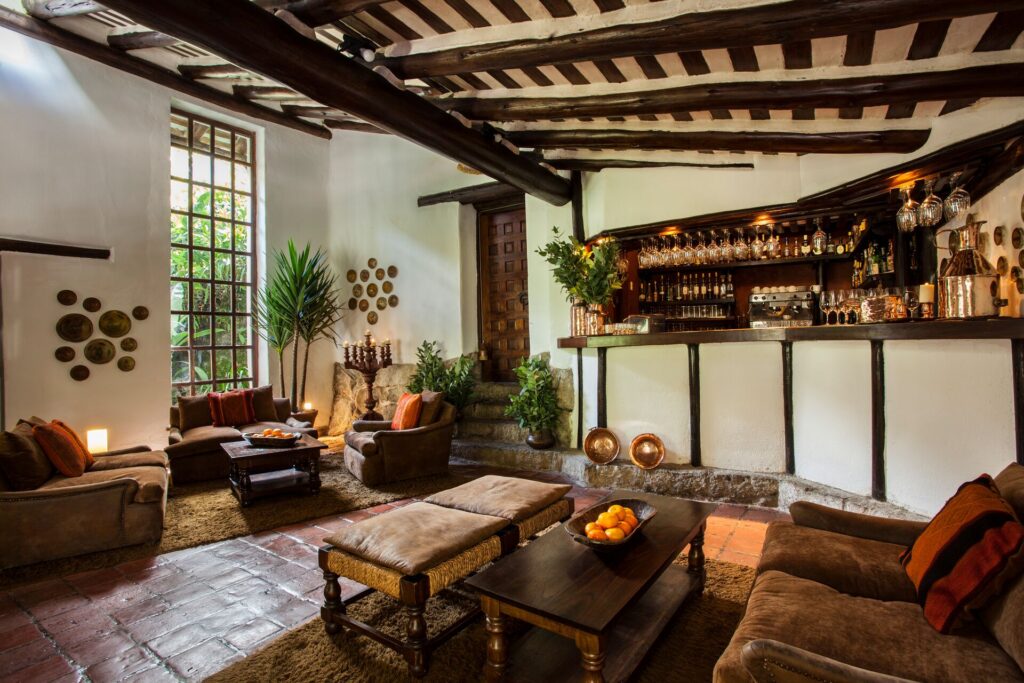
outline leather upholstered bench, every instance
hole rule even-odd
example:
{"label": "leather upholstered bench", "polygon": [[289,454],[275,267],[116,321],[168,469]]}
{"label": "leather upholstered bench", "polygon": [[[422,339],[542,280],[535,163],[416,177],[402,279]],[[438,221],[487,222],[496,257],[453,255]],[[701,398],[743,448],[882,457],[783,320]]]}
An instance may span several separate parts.
{"label": "leather upholstered bench", "polygon": [[[428,599],[502,556],[514,551],[519,543],[555,523],[567,519],[573,512],[573,500],[565,497],[571,486],[490,475],[345,527],[325,539],[328,544],[319,549],[319,564],[325,580],[324,604],[320,612],[328,634],[338,634],[345,628],[370,636],[404,655],[412,675],[420,678],[427,673],[430,653],[480,614],[476,608],[429,640],[424,612]],[[404,640],[384,633],[347,614],[346,606],[376,590],[402,603],[407,624]],[[342,602],[338,577],[344,577],[367,586],[368,590]]]}

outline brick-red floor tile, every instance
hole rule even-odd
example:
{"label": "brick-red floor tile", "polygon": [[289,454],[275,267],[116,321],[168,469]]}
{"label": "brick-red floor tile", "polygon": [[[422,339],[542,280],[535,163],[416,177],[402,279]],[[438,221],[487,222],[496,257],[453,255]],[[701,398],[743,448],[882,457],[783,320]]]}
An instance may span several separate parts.
{"label": "brick-red floor tile", "polygon": [[181,676],[189,680],[199,680],[223,668],[241,656],[236,650],[216,640],[209,640],[203,643],[169,659],[166,663]]}
{"label": "brick-red floor tile", "polygon": [[270,620],[263,618],[256,618],[245,624],[236,627],[223,636],[226,642],[240,651],[252,652],[262,643],[274,635],[283,631],[282,627]]}
{"label": "brick-red floor tile", "polygon": [[76,676],[72,680],[77,680],[76,671],[63,656],[55,654],[46,659],[19,670],[14,674],[4,678],[12,682],[49,682],[57,681],[68,675]]}

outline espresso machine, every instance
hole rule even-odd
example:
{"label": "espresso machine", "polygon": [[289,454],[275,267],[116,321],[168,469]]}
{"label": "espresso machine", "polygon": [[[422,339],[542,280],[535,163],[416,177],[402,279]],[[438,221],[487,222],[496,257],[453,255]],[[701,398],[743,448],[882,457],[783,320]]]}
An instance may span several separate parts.
{"label": "espresso machine", "polygon": [[804,327],[813,326],[815,322],[816,302],[815,294],[810,291],[798,291],[794,292],[766,293],[750,294],[749,299],[749,324],[751,328]]}

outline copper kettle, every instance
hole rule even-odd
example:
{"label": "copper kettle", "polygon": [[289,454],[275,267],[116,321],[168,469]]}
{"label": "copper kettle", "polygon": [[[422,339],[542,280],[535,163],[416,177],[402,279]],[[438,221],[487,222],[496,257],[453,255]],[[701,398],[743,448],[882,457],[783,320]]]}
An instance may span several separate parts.
{"label": "copper kettle", "polygon": [[1000,308],[1007,305],[1008,301],[1000,298],[1000,275],[978,251],[979,230],[984,221],[968,221],[964,226],[956,229],[959,249],[951,258],[938,279],[938,317],[953,319],[985,318],[998,316]]}

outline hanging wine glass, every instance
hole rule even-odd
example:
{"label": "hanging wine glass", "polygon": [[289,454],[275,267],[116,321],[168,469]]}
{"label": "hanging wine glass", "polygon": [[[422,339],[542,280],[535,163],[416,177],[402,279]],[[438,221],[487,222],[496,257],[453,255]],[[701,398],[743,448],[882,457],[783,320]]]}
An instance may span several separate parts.
{"label": "hanging wine glass", "polygon": [[710,234],[710,240],[707,251],[707,262],[711,264],[715,264],[719,262],[720,254],[720,250],[716,240],[715,232],[713,229]]}
{"label": "hanging wine glass", "polygon": [[899,230],[903,232],[911,232],[918,226],[917,217],[917,212],[918,204],[910,196],[910,186],[905,186],[900,189],[903,200],[903,204],[897,213],[896,220]]}
{"label": "hanging wine glass", "polygon": [[647,245],[648,243],[646,239],[641,241],[637,256],[638,264],[638,269],[646,269],[647,265]]}
{"label": "hanging wine glass", "polygon": [[733,259],[736,261],[745,261],[749,259],[749,246],[747,242],[743,230],[738,230],[739,234],[734,243],[733,248]]}
{"label": "hanging wine glass", "polygon": [[774,226],[770,226],[770,230],[769,239],[765,246],[766,256],[770,259],[775,259],[780,257],[781,253],[781,247],[778,236],[774,232]]}
{"label": "hanging wine glass", "polygon": [[673,235],[671,238],[672,246],[669,261],[670,265],[674,266],[678,266],[682,264],[682,250],[680,244],[680,239],[678,235]]}
{"label": "hanging wine glass", "polygon": [[682,250],[683,265],[692,265],[695,261],[695,253],[692,241],[692,235],[686,235],[686,244]]}
{"label": "hanging wine glass", "polygon": [[703,233],[698,233],[699,241],[695,251],[695,263],[698,265],[703,265],[707,263],[707,249],[704,240],[705,237]]}
{"label": "hanging wine glass", "polygon": [[934,192],[935,178],[929,178],[924,181],[925,198],[918,207],[918,222],[921,226],[928,227],[932,227],[938,224],[942,220],[943,214],[943,202]]}
{"label": "hanging wine glass", "polygon": [[723,237],[719,240],[720,256],[720,261],[724,263],[732,260],[732,246],[729,240],[729,232],[727,229],[723,231]]}
{"label": "hanging wine glass", "polygon": [[963,173],[959,171],[953,173],[950,182],[954,189],[947,198],[944,203],[944,214],[947,221],[960,217],[966,214],[970,207],[971,200],[969,195],[959,184],[959,179]]}
{"label": "hanging wine glass", "polygon": [[760,232],[755,229],[756,239],[750,246],[750,255],[752,260],[760,260],[764,255],[764,248],[765,244],[762,240],[762,236]]}

